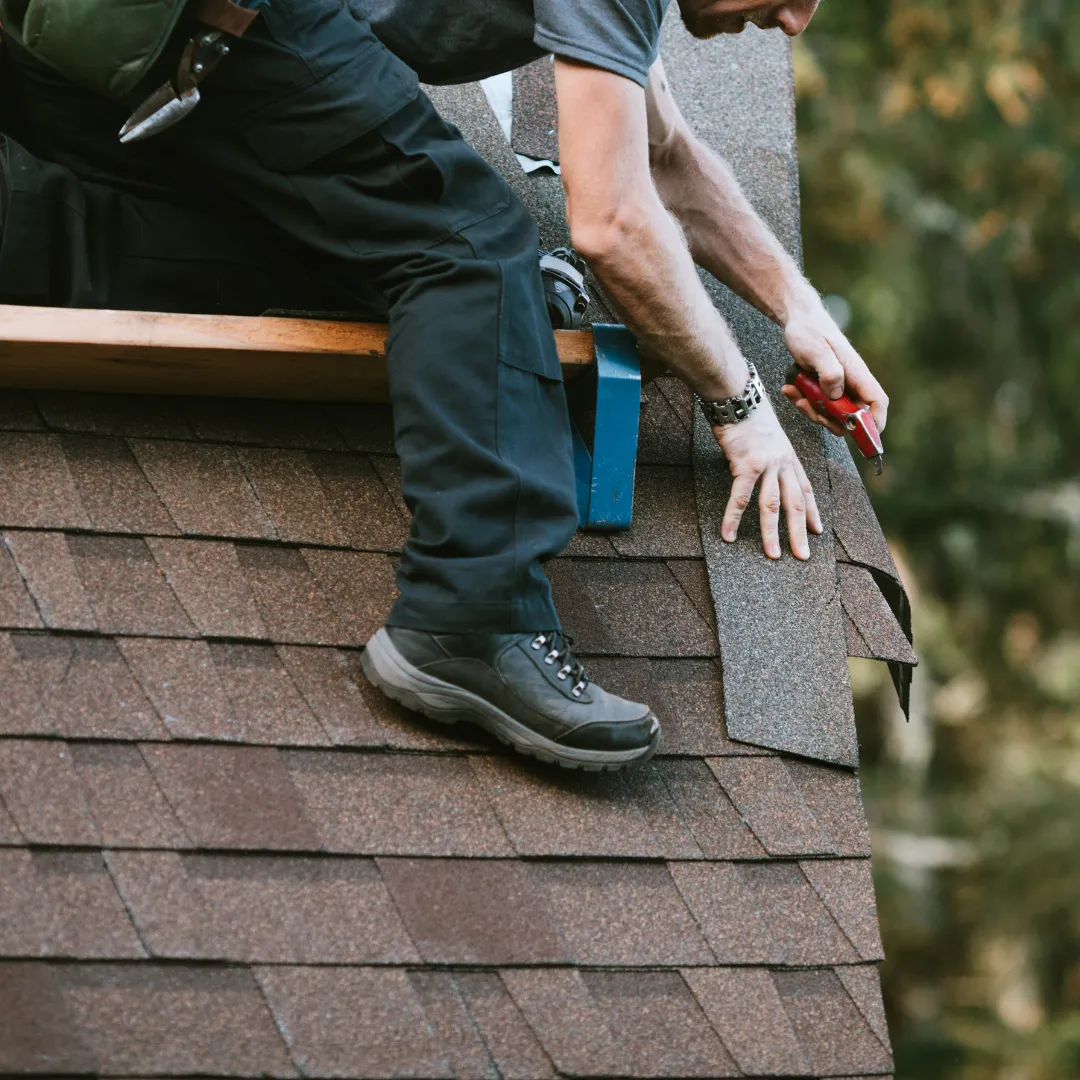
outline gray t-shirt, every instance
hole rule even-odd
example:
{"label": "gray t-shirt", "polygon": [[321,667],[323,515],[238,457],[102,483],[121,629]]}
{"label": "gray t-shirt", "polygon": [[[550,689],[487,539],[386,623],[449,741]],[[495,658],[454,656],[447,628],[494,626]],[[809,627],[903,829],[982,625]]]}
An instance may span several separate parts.
{"label": "gray t-shirt", "polygon": [[550,52],[626,76],[644,87],[649,69],[656,58],[662,18],[670,0],[347,0],[354,11],[368,22],[385,45],[414,69],[425,83],[442,84],[472,81],[516,68]]}

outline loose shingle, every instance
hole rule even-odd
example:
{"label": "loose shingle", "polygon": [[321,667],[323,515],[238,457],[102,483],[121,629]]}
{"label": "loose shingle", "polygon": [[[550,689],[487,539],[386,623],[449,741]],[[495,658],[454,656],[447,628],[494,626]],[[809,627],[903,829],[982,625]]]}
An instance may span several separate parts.
{"label": "loose shingle", "polygon": [[194,629],[142,539],[98,536],[69,536],[67,542],[102,633],[191,636]]}
{"label": "loose shingle", "polygon": [[850,561],[878,569],[899,581],[899,575],[861,477],[847,448],[841,442],[829,444],[828,473],[833,513],[833,530]]}
{"label": "loose shingle", "polygon": [[459,1080],[500,1080],[500,1073],[493,1060],[458,988],[454,975],[445,971],[416,971],[410,973],[409,978],[426,1014],[429,1023],[435,1030],[441,1041],[449,1062],[451,1073]]}
{"label": "loose shingle", "polygon": [[61,677],[72,655],[73,645],[70,641],[37,634],[0,634],[0,685],[3,689],[0,699],[0,735],[62,735],[62,727],[56,718],[45,713],[41,706],[42,689]]}
{"label": "loose shingle", "polygon": [[608,1012],[595,1001],[581,973],[575,970],[535,969],[503,971],[502,978],[515,1002],[559,1071],[574,1076],[621,1076],[632,1074],[633,1064],[630,1049],[616,1038],[609,1025]]}
{"label": "loose shingle", "polygon": [[93,529],[110,532],[173,534],[179,532],[176,525],[122,439],[70,434],[62,438],[61,444],[82,505]]}
{"label": "loose shingle", "polygon": [[671,863],[671,874],[721,964],[824,964],[853,962],[859,958],[801,872],[798,863]]}
{"label": "loose shingle", "polygon": [[156,710],[168,734],[179,739],[213,739],[225,741],[240,741],[244,729],[234,718],[207,644],[201,641],[130,638],[121,638],[115,643]]}
{"label": "loose shingle", "polygon": [[73,766],[70,750],[64,742],[19,740],[0,740],[0,796],[26,840],[32,844],[69,845],[99,845],[100,839]]}
{"label": "loose shingle", "polygon": [[871,852],[869,829],[862,801],[857,774],[850,770],[789,759],[784,762],[818,823],[831,838],[838,853],[845,856],[869,856]]}
{"label": "loose shingle", "polygon": [[841,1076],[863,1073],[892,1072],[891,1055],[874,1034],[833,971],[829,970],[781,971],[773,973],[774,981],[814,1076]]}
{"label": "loose shingle", "polygon": [[847,615],[853,622],[862,640],[866,642],[874,659],[890,661],[913,665],[917,663],[917,657],[905,633],[870,572],[863,567],[837,562],[837,571],[841,602]]}
{"label": "loose shingle", "polygon": [[682,972],[685,979],[716,1031],[742,1071],[748,1075],[797,1076],[809,1074],[810,1070],[769,971],[758,968],[698,968]]}
{"label": "loose shingle", "polygon": [[284,753],[285,765],[308,817],[315,825],[322,843],[330,851],[361,854],[453,855],[479,857],[513,855],[513,851],[467,760],[455,757],[386,754],[374,755],[293,751]]}
{"label": "loose shingle", "polygon": [[0,896],[0,955],[7,957],[63,957],[112,960],[141,958],[146,955],[99,853],[38,852],[0,851],[0,876],[5,884]]}
{"label": "loose shingle", "polygon": [[81,630],[96,630],[96,620],[90,609],[83,586],[66,537],[60,533],[36,532],[8,532],[4,538],[47,626],[54,628]]}
{"label": "loose shingle", "polygon": [[360,859],[222,856],[179,856],[168,853],[110,853],[109,864],[136,923],[155,955],[170,958],[224,959],[236,962],[315,964],[411,963],[419,960],[373,861]]}
{"label": "loose shingle", "polygon": [[209,848],[236,848],[280,850],[319,850],[316,834],[306,816],[277,750],[269,748],[206,746],[149,745],[142,748],[148,763],[183,827],[197,846]]}
{"label": "loose shingle", "polygon": [[589,775],[564,777],[499,756],[472,757],[473,767],[519,855],[588,855],[638,857],[656,857],[664,854],[624,778],[620,776],[599,778]]}
{"label": "loose shingle", "polygon": [[891,1052],[891,1045],[878,968],[874,965],[841,966],[834,969],[836,974],[872,1030],[887,1051]]}
{"label": "loose shingle", "polygon": [[453,1078],[443,1047],[404,971],[355,968],[272,967],[258,969],[257,976],[280,1030],[285,1033],[293,1057],[304,1076],[345,1076]]}
{"label": "loose shingle", "polygon": [[98,828],[103,847],[152,848],[187,848],[191,844],[137,747],[112,744],[71,744],[70,751],[91,815]]}
{"label": "loose shingle", "polygon": [[42,529],[85,528],[90,523],[81,505],[65,460],[58,436],[50,434],[20,433],[0,433],[0,474],[5,478],[0,490],[0,526]]}
{"label": "loose shingle", "polygon": [[670,570],[665,565],[652,562],[556,559],[546,567],[563,621],[576,636],[581,653],[591,653],[658,657],[711,656],[717,653],[716,638]]}
{"label": "loose shingle", "polygon": [[619,555],[630,557],[674,558],[702,558],[702,551],[699,526],[696,513],[693,474],[689,466],[645,466],[638,467],[635,480],[633,522],[627,531],[613,534],[612,541]]}
{"label": "loose shingle", "polygon": [[553,1080],[555,1075],[549,1059],[498,975],[494,973],[460,972],[455,975],[455,982],[472,1018],[481,1033],[487,1048],[503,1080]]}
{"label": "loose shingle", "polygon": [[397,594],[393,567],[386,555],[311,549],[305,549],[304,558],[339,619],[345,636],[337,640],[343,644],[364,645],[384,623]]}
{"label": "loose shingle", "polygon": [[38,407],[50,427],[62,431],[85,432],[102,435],[176,439],[189,439],[193,434],[181,416],[178,398],[153,396],[57,391],[39,391],[33,394]]}
{"label": "loose shingle", "polygon": [[384,481],[364,456],[352,454],[309,454],[309,460],[320,480],[334,520],[346,547],[367,550],[398,551],[408,535],[408,516],[400,504],[399,483],[389,492]]}
{"label": "loose shingle", "polygon": [[548,906],[538,892],[527,865],[508,860],[414,859],[381,858],[377,863],[415,945],[426,962],[441,964],[527,964],[568,962],[569,958]]}
{"label": "loose shingle", "polygon": [[96,1073],[98,1062],[76,1029],[71,1014],[57,981],[57,969],[45,963],[0,963],[0,1071],[5,1073],[64,1074]]}
{"label": "loose shingle", "polygon": [[150,482],[182,532],[195,535],[258,538],[272,538],[276,533],[245,477],[232,448],[218,445],[152,440],[131,440],[131,448]]}
{"label": "loose shingle", "polygon": [[657,766],[681,816],[707,859],[755,859],[764,857],[766,852],[703,761],[692,760],[664,760]]}
{"label": "loose shingle", "polygon": [[561,862],[536,864],[532,869],[534,879],[576,965],[633,967],[711,964],[715,960],[674,884],[665,865],[653,863],[639,864]]}
{"label": "loose shingle", "polygon": [[835,842],[825,833],[807,805],[784,761],[779,758],[718,758],[709,760],[709,766],[744,819],[769,853],[775,856],[835,853]]}
{"label": "loose shingle", "polygon": [[253,596],[260,616],[273,640],[286,643],[336,645],[352,643],[300,550],[274,547],[241,545],[235,550],[241,571]]}
{"label": "loose shingle", "polygon": [[167,540],[150,538],[147,543],[166,580],[200,633],[204,636],[265,639],[268,635],[237,557],[237,548],[230,542]]}
{"label": "loose shingle", "polygon": [[237,455],[245,473],[277,533],[283,540],[332,545],[342,544],[342,537],[333,519],[325,494],[305,452],[292,449],[239,448]]}
{"label": "loose shingle", "polygon": [[233,739],[254,744],[323,746],[329,744],[329,739],[294,684],[284,664],[273,647],[264,645],[214,644],[209,648],[218,675],[232,706]]}
{"label": "loose shingle", "polygon": [[144,963],[136,965],[65,966],[56,975],[73,1018],[75,1030],[89,1046],[104,1074],[153,1076],[208,1075],[288,1077],[296,1075],[276,1027],[250,971],[234,969],[163,967]]}
{"label": "loose shingle", "polygon": [[6,544],[0,543],[0,626],[12,629],[38,628],[42,626],[42,619],[10,552]]}
{"label": "loose shingle", "polygon": [[804,872],[818,894],[863,960],[872,961],[884,959],[884,952],[877,920],[875,895],[869,860],[864,859],[807,861],[801,864]]}
{"label": "loose shingle", "polygon": [[697,1001],[678,972],[593,972],[582,975],[598,1007],[602,1010],[617,1041],[629,1051],[632,1063],[629,1075],[646,1078],[677,1077],[683,1078],[739,1076],[740,1071],[713,1029]]}

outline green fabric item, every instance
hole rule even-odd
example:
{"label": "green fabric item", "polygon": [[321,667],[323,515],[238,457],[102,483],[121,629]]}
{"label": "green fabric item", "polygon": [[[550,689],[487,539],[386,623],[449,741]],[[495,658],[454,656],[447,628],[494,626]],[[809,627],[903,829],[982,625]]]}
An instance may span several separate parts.
{"label": "green fabric item", "polygon": [[122,99],[133,90],[162,52],[185,7],[188,0],[0,0],[0,18],[6,31],[35,56],[83,87],[114,99]]}

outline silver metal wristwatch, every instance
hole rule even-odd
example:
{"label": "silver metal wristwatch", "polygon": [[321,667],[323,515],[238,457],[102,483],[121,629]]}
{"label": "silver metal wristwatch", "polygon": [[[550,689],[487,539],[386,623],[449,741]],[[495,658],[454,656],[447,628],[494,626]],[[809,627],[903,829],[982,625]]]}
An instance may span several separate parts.
{"label": "silver metal wristwatch", "polygon": [[748,418],[761,404],[765,396],[765,388],[753,363],[747,361],[750,377],[742,396],[734,396],[722,401],[710,401],[699,398],[703,410],[710,423],[714,426],[724,426],[738,423]]}

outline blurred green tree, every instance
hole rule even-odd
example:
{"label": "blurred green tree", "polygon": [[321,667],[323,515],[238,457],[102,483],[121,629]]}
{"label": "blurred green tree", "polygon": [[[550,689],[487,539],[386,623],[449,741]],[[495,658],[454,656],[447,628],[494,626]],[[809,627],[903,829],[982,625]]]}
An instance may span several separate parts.
{"label": "blurred green tree", "polygon": [[1073,0],[830,0],[795,50],[807,268],[817,287],[851,304],[850,336],[892,395],[885,476],[867,481],[886,531],[900,554],[915,600],[920,668],[911,725],[899,721],[879,675],[862,666],[853,672],[865,753],[863,782],[875,835],[879,897],[889,959],[883,971],[900,1077],[910,1080],[1069,1080],[1080,1077],[1080,6]]}

